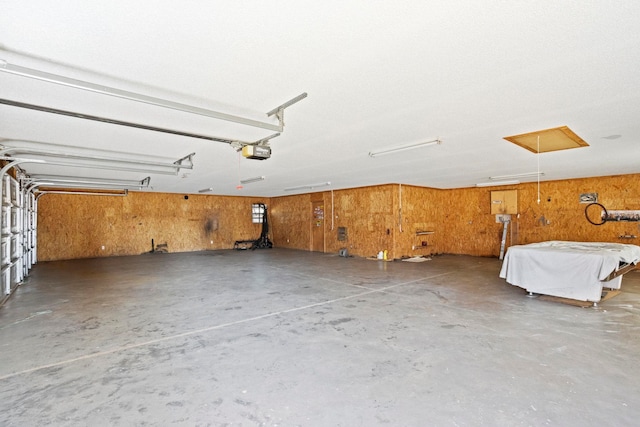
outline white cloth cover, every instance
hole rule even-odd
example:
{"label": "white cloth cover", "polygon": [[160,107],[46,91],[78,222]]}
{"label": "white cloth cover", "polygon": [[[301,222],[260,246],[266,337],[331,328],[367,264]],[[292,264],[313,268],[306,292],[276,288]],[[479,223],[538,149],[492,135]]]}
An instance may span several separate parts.
{"label": "white cloth cover", "polygon": [[509,248],[505,256],[500,274],[508,283],[525,289],[530,292],[586,301],[600,302],[603,288],[620,289],[622,276],[606,282],[601,281],[618,269],[620,263],[637,264],[640,260],[640,247],[635,245],[611,243],[587,242],[550,241],[525,245],[516,245]]}

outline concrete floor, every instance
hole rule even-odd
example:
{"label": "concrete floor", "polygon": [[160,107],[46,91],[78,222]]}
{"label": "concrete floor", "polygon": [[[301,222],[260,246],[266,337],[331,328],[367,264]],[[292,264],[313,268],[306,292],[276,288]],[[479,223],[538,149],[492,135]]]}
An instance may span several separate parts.
{"label": "concrete floor", "polygon": [[67,426],[377,426],[631,426],[640,423],[640,273],[628,273],[623,280],[623,293],[595,308],[580,308],[527,297],[524,291],[498,279],[499,259],[442,255],[424,263],[386,262],[282,249],[255,251],[217,251],[181,254],[167,254],[43,263],[36,265],[28,279],[0,310],[0,426],[62,425]]}

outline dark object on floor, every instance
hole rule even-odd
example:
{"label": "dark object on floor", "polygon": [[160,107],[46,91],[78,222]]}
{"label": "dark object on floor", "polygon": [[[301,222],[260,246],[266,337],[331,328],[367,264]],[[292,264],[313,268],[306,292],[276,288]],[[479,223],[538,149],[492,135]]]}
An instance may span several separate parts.
{"label": "dark object on floor", "polygon": [[168,253],[168,243],[163,243],[156,246],[154,243],[154,239],[151,239],[151,251],[148,253]]}
{"label": "dark object on floor", "polygon": [[164,243],[156,245],[154,252],[155,253],[168,253],[168,245],[167,243]]}
{"label": "dark object on floor", "polygon": [[263,210],[262,223],[262,229],[260,237],[254,242],[251,248],[252,250],[259,249],[272,248],[273,244],[268,237],[269,229],[268,221],[267,208],[265,204],[259,204]]}
{"label": "dark object on floor", "polygon": [[273,244],[270,240],[268,236],[269,230],[268,220],[267,209],[266,205],[262,204],[258,204],[261,209],[263,213],[262,218],[262,229],[261,234],[259,238],[255,240],[241,240],[235,241],[234,245],[234,249],[239,250],[244,250],[249,249],[253,250],[258,249],[272,248]]}
{"label": "dark object on floor", "polygon": [[234,242],[234,249],[237,250],[245,250],[250,249],[255,241],[256,240],[239,240]]}

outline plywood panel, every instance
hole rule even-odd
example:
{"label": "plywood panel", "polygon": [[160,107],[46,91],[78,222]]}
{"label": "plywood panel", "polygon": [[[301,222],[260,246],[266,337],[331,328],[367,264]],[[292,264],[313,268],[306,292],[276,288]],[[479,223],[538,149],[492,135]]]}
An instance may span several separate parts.
{"label": "plywood panel", "polygon": [[[333,191],[333,206],[331,202],[331,193],[325,193],[325,205],[327,209],[327,219],[325,223],[328,229],[326,233],[326,251],[336,253],[345,246],[351,254],[364,257],[374,256],[380,251],[388,250],[389,257],[394,257],[394,240],[396,229],[396,217],[394,213],[394,204],[393,189],[397,186],[389,185],[365,187]],[[347,241],[338,241],[338,227],[345,227],[347,231]],[[329,219],[331,214],[333,215],[333,230]]]}
{"label": "plywood panel", "polygon": [[490,201],[491,213],[494,214],[517,214],[517,190],[505,190],[501,191],[490,191],[491,197]]}
{"label": "plywood panel", "polygon": [[[599,192],[601,202],[612,209],[640,209],[640,175],[623,176],[547,182],[541,183],[541,203],[537,203],[537,183],[487,188],[468,188],[448,190],[393,184],[382,186],[337,190],[333,192],[333,228],[330,220],[331,192],[322,192],[327,213],[326,228],[327,252],[338,252],[340,248],[347,247],[352,255],[371,256],[384,249],[388,249],[392,258],[443,253],[483,256],[498,256],[503,227],[491,213],[491,191],[518,190],[519,214],[513,214],[507,237],[507,246],[549,240],[571,240],[639,243],[639,239],[619,239],[621,235],[640,235],[639,223],[608,223],[599,227],[589,224],[584,217],[585,205],[579,203],[580,193]],[[280,226],[292,219],[297,226],[286,225],[289,234],[300,238],[288,246],[308,250],[309,246],[309,231],[306,214],[310,201],[307,194],[296,198],[274,198],[274,205],[284,204],[288,208],[280,216]],[[337,240],[337,227],[347,227],[347,242]],[[416,236],[417,231],[435,231],[432,235]],[[286,202],[286,199],[304,201],[300,203]],[[428,246],[421,246],[424,240]]]}
{"label": "plywood panel", "polygon": [[[377,254],[381,250],[393,251],[394,213],[393,184],[342,190],[328,191],[313,194],[314,201],[323,200],[325,215],[325,252],[336,253],[345,246],[351,254],[366,257]],[[306,250],[310,250],[310,215],[311,201],[310,194],[272,198],[272,212],[274,231],[274,245]],[[338,227],[345,227],[347,231],[347,241],[338,241]]]}
{"label": "plywood panel", "polygon": [[443,195],[441,217],[443,221],[442,226],[444,237],[441,248],[444,253],[477,255],[482,256],[497,255],[499,251],[500,240],[502,231],[502,224],[495,223],[495,216],[490,213],[490,191],[482,188],[463,188],[465,189],[447,190]]}
{"label": "plywood panel", "polygon": [[235,240],[255,239],[260,236],[261,225],[251,223],[251,203],[264,202],[264,199],[254,198],[201,195],[190,195],[186,198],[180,194],[130,192],[127,197],[81,196],[47,194],[39,200],[38,213],[38,256],[41,261],[51,260],[138,254],[151,251],[151,239],[157,244],[166,243],[170,252],[178,252],[232,248]]}
{"label": "plywood panel", "polygon": [[311,204],[311,198],[309,194],[272,198],[270,213],[272,233],[272,239],[275,246],[280,247],[305,250],[310,250],[311,239],[310,232],[310,217],[309,212]]}
{"label": "plywood panel", "polygon": [[540,204],[537,203],[537,184],[521,185],[520,204],[523,208],[519,219],[521,243],[526,243],[551,240],[601,241],[640,244],[640,239],[619,239],[620,235],[633,235],[640,236],[640,222],[608,222],[600,226],[594,226],[586,220],[584,210],[587,205],[580,203],[579,196],[583,193],[598,193],[599,202],[609,209],[632,210],[640,210],[640,174],[591,178],[561,181],[541,182],[540,187]]}
{"label": "plywood panel", "polygon": [[[624,243],[640,244],[640,239],[622,239],[618,236],[640,236],[640,222],[608,222],[601,226],[594,226],[587,221],[584,214],[585,204],[580,203],[580,193],[598,193],[600,202],[610,209],[640,210],[640,175],[631,175],[542,182],[540,186],[540,203],[538,203],[538,183],[527,183],[502,188],[518,190],[519,214],[513,215],[508,235],[507,244],[524,244],[552,240],[619,242]],[[487,189],[477,188],[446,190],[446,200],[442,200],[443,206],[447,206],[445,214],[446,221],[442,226],[450,238],[443,242],[442,252],[486,256],[497,256],[499,252],[499,244],[503,225],[495,222],[495,216],[487,214],[486,201],[489,197]],[[457,217],[449,212],[458,212]]]}
{"label": "plywood panel", "polygon": [[[394,189],[396,196],[396,206],[399,225],[396,232],[394,254],[396,258],[419,256],[426,256],[437,253],[442,252],[440,240],[444,237],[443,230],[441,226],[441,210],[442,200],[446,197],[443,190],[403,185],[397,185]],[[418,232],[434,232],[428,235],[417,235]],[[425,241],[427,246],[422,246]]]}
{"label": "plywood panel", "polygon": [[[266,202],[269,207],[272,239],[276,247],[310,250],[311,210],[312,199],[324,202],[326,252],[336,253],[345,246],[353,255],[368,257],[386,249],[392,258],[443,253],[494,256],[499,254],[502,226],[490,212],[490,191],[518,189],[519,214],[513,216],[507,245],[553,240],[600,241],[640,244],[640,239],[622,239],[618,236],[640,236],[640,224],[636,222],[608,222],[601,226],[590,225],[584,217],[585,205],[579,201],[581,193],[598,193],[600,202],[610,209],[625,210],[640,210],[640,174],[545,182],[540,183],[540,204],[537,183],[490,188],[468,188],[448,190],[393,184],[272,198],[268,200],[255,198],[190,195],[187,201],[182,194],[132,193],[127,197],[108,197],[47,195],[39,200],[39,256],[41,260],[136,254],[151,251],[151,238],[157,243],[167,243],[171,252],[231,248],[235,240],[256,239],[262,226],[250,222],[251,203]],[[338,240],[338,227],[347,228],[347,241]],[[435,231],[431,235],[416,236],[417,231]]]}

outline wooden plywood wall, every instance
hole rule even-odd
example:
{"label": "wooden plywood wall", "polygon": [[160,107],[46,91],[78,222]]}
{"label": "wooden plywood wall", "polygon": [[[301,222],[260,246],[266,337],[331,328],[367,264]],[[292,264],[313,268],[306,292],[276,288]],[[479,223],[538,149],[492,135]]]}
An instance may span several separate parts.
{"label": "wooden plywood wall", "polygon": [[[278,246],[306,250],[310,249],[312,211],[311,205],[313,201],[322,201],[324,206],[325,252],[338,253],[340,249],[345,248],[352,254],[365,257],[376,255],[382,249],[393,253],[396,218],[394,206],[394,185],[383,185],[293,196],[271,198],[271,213],[274,244]],[[338,240],[338,227],[344,227],[347,231],[347,241]]]}
{"label": "wooden plywood wall", "polygon": [[43,261],[52,260],[138,254],[151,251],[151,239],[156,245],[166,243],[170,252],[179,252],[231,248],[236,240],[256,239],[260,235],[261,225],[251,223],[251,204],[265,201],[257,198],[202,195],[187,195],[176,194],[131,192],[125,197],[81,196],[47,194],[38,201],[38,258]]}
{"label": "wooden plywood wall", "polygon": [[640,236],[640,222],[608,222],[600,226],[591,225],[585,218],[585,204],[580,202],[580,195],[584,193],[598,193],[598,201],[609,209],[622,210],[640,210],[640,174],[629,175],[540,182],[540,203],[538,203],[538,183],[526,183],[517,185],[486,188],[468,188],[443,191],[436,196],[436,201],[443,209],[439,215],[443,221],[441,225],[446,238],[438,248],[439,252],[485,256],[498,256],[503,227],[490,212],[490,194],[492,190],[503,190],[514,189],[518,191],[518,214],[513,216],[507,235],[507,245],[531,243],[552,240],[612,242],[640,244],[640,238],[624,238],[619,236]]}
{"label": "wooden plywood wall", "polygon": [[270,204],[271,237],[275,247],[280,247],[306,250],[310,250],[310,217],[311,195],[308,194],[272,198]]}
{"label": "wooden plywood wall", "polygon": [[[491,191],[515,189],[519,186],[501,186],[488,188],[469,188],[450,190],[445,191],[441,196],[442,209],[441,214],[443,233],[445,237],[440,248],[443,253],[476,255],[477,256],[486,256],[499,255],[500,245],[503,229],[503,224],[496,221],[496,216],[491,213]],[[507,243],[511,244],[513,226],[509,231]]]}
{"label": "wooden plywood wall", "polygon": [[600,226],[591,225],[585,218],[585,204],[580,202],[580,195],[584,193],[597,193],[599,202],[610,210],[640,210],[640,174],[545,182],[540,183],[540,204],[537,203],[538,195],[537,184],[520,184],[519,189],[520,212],[517,223],[519,242],[523,244],[548,240],[596,241],[640,244],[640,239],[619,238],[621,236],[640,236],[640,222],[607,222]]}
{"label": "wooden plywood wall", "polygon": [[[495,216],[490,214],[490,191],[486,189],[471,188],[444,190],[402,185],[399,189],[401,200],[398,207],[401,211],[403,220],[402,232],[398,233],[395,253],[403,257],[444,253],[486,256],[498,253],[503,225],[495,222]],[[419,232],[433,232],[433,234],[423,234]]]}
{"label": "wooden plywood wall", "polygon": [[[351,254],[364,257],[376,256],[378,252],[387,250],[390,257],[394,257],[393,251],[397,218],[395,214],[394,193],[395,185],[383,185],[333,191],[333,200],[330,192],[325,192],[325,210],[327,219],[325,223],[326,243],[326,251],[337,253],[341,248],[346,248]],[[338,227],[346,228],[347,237],[345,241],[338,240]]]}
{"label": "wooden plywood wall", "polygon": [[[595,226],[586,221],[584,214],[585,204],[580,203],[581,193],[598,193],[600,202],[610,209],[629,210],[640,210],[640,175],[619,176],[542,182],[539,205],[537,184],[533,183],[485,188],[468,188],[445,190],[394,184],[317,193],[312,196],[324,200],[325,210],[326,252],[337,252],[345,246],[353,255],[371,256],[386,248],[393,258],[444,253],[483,256],[499,256],[503,226],[491,212],[491,190],[518,190],[518,215],[513,215],[507,234],[507,246],[550,240],[601,241],[640,244],[640,239],[619,238],[619,236],[640,236],[640,223],[631,222],[607,223],[601,226]],[[310,194],[292,197],[274,198],[272,204],[285,210],[277,213],[274,228],[276,235],[276,245],[309,250]],[[337,227],[347,227],[347,242],[337,241]],[[421,231],[433,231],[433,234],[417,235]],[[282,226],[287,228],[286,233],[278,229]],[[333,228],[330,220],[333,213]],[[290,236],[297,236],[295,242]]]}
{"label": "wooden plywood wall", "polygon": [[[305,250],[311,250],[312,201],[322,201],[324,205],[325,252],[336,253],[346,247],[352,255],[369,257],[387,249],[391,258],[444,253],[498,257],[503,226],[491,213],[491,190],[518,190],[518,215],[513,215],[507,241],[508,245],[554,240],[596,241],[640,244],[640,238],[623,238],[619,236],[640,236],[640,222],[608,222],[599,227],[588,223],[584,214],[585,204],[579,202],[582,193],[598,193],[599,202],[611,210],[640,210],[640,174],[545,182],[540,183],[540,204],[537,183],[498,187],[443,190],[395,184],[329,191],[267,199],[202,195],[189,195],[188,201],[180,194],[131,193],[126,197],[47,195],[39,200],[38,256],[40,260],[48,260],[138,254],[151,251],[151,238],[156,244],[167,243],[170,252],[233,248],[234,241],[254,239],[260,235],[261,225],[251,223],[251,203],[263,202],[269,206],[271,237],[275,246]],[[347,241],[338,240],[338,227],[346,227]],[[433,235],[416,235],[419,231],[434,231]]]}
{"label": "wooden plywood wall", "polygon": [[442,241],[445,237],[441,219],[441,202],[443,190],[403,185],[397,185],[394,189],[396,196],[395,208],[398,213],[398,225],[396,229],[396,241],[394,253],[396,257],[426,256],[435,253],[442,253]]}

